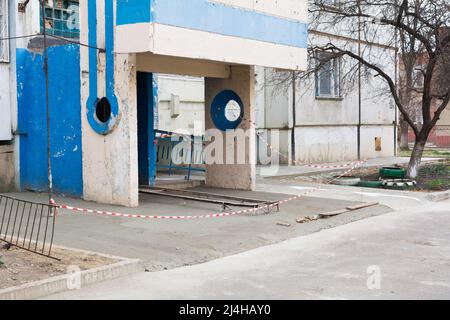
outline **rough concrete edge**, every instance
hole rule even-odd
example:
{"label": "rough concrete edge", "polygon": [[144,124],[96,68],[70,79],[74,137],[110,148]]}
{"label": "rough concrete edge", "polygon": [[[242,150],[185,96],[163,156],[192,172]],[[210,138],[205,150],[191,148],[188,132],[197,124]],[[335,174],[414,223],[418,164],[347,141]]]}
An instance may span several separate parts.
{"label": "rough concrete edge", "polygon": [[140,260],[138,259],[128,258],[109,254],[101,253],[93,251],[64,246],[60,245],[53,245],[53,248],[57,248],[58,249],[71,251],[80,253],[92,255],[96,255],[101,257],[108,258],[114,260],[125,261],[136,260]]}
{"label": "rough concrete edge", "polygon": [[426,195],[427,200],[434,202],[438,202],[443,201],[450,199],[450,190],[446,190],[448,191],[436,192],[427,194],[427,197]]}
{"label": "rough concrete edge", "polygon": [[[58,248],[96,255],[121,261],[112,264],[87,270],[81,271],[81,287],[87,286],[96,283],[121,277],[142,271],[145,269],[142,261],[138,259],[131,259],[89,251],[58,246]],[[69,287],[73,280],[73,274],[67,274],[46,279],[28,283],[18,286],[0,290],[0,300],[29,300],[41,298],[54,294],[66,291],[71,290]]]}
{"label": "rough concrete edge", "polygon": [[[81,249],[75,248],[59,245],[53,244],[52,247],[53,249],[57,248],[58,249],[70,251],[80,253],[91,255],[95,255],[113,260],[126,261],[132,260],[134,259],[118,256],[92,251]],[[25,240],[21,237],[17,238],[18,239],[20,243],[21,242]],[[37,241],[38,246],[42,246],[43,245],[41,241]],[[0,237],[6,237],[6,234],[0,233]],[[2,241],[7,242],[4,240],[0,239],[0,243]],[[22,249],[21,247],[17,246],[16,245],[17,248]],[[57,258],[59,257],[54,257]]]}

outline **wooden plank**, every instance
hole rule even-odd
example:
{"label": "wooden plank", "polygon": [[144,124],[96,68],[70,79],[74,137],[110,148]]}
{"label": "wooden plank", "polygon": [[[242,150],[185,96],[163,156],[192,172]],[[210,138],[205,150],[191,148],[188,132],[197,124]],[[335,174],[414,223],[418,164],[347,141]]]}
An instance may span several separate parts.
{"label": "wooden plank", "polygon": [[371,203],[366,203],[358,205],[352,206],[347,207],[347,209],[352,211],[359,210],[365,208],[375,206],[380,204],[377,202],[373,202]]}
{"label": "wooden plank", "polygon": [[329,212],[321,213],[320,212],[319,217],[331,217],[339,215],[344,213],[349,212],[349,209],[342,209],[340,210],[333,211]]}

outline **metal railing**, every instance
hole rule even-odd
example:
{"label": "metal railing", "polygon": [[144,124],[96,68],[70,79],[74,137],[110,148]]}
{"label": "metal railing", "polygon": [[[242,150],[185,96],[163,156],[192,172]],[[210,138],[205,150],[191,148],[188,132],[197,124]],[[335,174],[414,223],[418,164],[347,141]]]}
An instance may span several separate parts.
{"label": "metal railing", "polygon": [[[155,139],[158,139],[157,152],[157,169],[165,169],[170,176],[175,171],[187,171],[186,180],[190,180],[192,172],[205,172],[204,163],[203,137],[195,137],[194,135],[190,135],[184,143],[178,139],[173,139],[172,136],[180,137],[178,134],[171,132],[159,130],[155,130],[156,135]],[[180,153],[175,155],[176,159],[173,159],[173,150],[177,145],[181,145],[184,147],[180,149]],[[174,164],[174,160],[180,164]]]}
{"label": "metal railing", "polygon": [[0,240],[12,245],[47,257],[51,257],[54,236],[55,224],[55,219],[56,208],[50,205],[16,199],[8,196],[0,195]]}

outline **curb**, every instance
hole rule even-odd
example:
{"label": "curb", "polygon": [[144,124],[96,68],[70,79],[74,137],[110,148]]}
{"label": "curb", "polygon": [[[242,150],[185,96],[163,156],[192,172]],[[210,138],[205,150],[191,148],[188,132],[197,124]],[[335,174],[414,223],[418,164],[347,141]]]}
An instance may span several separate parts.
{"label": "curb", "polygon": [[[74,274],[66,274],[17,286],[0,290],[0,300],[31,300],[40,298],[44,298],[50,295],[66,291],[73,290],[72,287],[74,280]],[[104,257],[112,258],[121,261],[108,265],[86,270],[80,272],[80,279],[81,287],[83,287],[100,282],[110,280],[143,271],[144,267],[142,261],[138,259],[132,259],[102,254],[84,250],[70,249],[71,251],[89,253]],[[67,247],[58,247],[63,248],[67,249]]]}
{"label": "curb", "polygon": [[450,190],[447,191],[430,193],[426,196],[427,200],[434,202],[438,202],[450,199]]}

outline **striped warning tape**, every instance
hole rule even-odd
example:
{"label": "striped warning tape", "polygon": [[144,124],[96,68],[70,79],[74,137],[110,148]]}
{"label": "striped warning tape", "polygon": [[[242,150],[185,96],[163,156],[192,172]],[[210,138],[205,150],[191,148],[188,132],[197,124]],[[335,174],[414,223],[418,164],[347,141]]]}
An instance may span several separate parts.
{"label": "striped warning tape", "polygon": [[[337,165],[328,165],[314,164],[310,164],[293,159],[272,146],[268,141],[263,138],[261,134],[257,134],[259,138],[262,142],[266,144],[269,149],[277,154],[287,160],[291,160],[294,164],[300,166],[313,168],[318,169],[342,169],[349,168],[355,165],[363,164],[367,161],[360,160]],[[180,133],[175,133],[171,134],[161,134],[160,138],[170,138],[174,136],[183,137],[189,141],[193,138],[191,135]],[[256,128],[257,124],[253,121],[249,119],[243,118],[243,121],[248,122]]]}
{"label": "striped warning tape", "polygon": [[[291,160],[295,165],[319,169],[341,169],[353,167],[355,165],[361,165],[367,162],[367,160],[360,160],[346,163],[338,165],[329,165],[311,164],[305,163],[294,159],[290,159],[292,158],[285,154],[284,154],[277,149],[272,146],[268,141],[263,138],[261,134],[257,134],[259,138],[262,142],[266,144],[269,149],[277,154],[287,160]],[[256,127],[257,125],[255,122],[249,119],[243,118],[243,121],[245,121]]]}
{"label": "striped warning tape", "polygon": [[[231,212],[225,212],[202,215],[194,215],[190,216],[184,215],[153,215],[129,214],[92,209],[80,208],[67,205],[58,205],[53,198],[49,202],[56,208],[63,209],[72,211],[86,213],[102,215],[114,217],[118,217],[142,219],[157,220],[194,220],[205,219],[220,218],[254,213],[263,210],[268,210],[305,197],[310,194],[324,190],[322,188],[316,187],[304,193],[296,195],[284,200],[258,207],[249,209],[245,209]],[[330,184],[336,180],[348,174],[359,166],[358,164],[340,175],[330,180],[325,184]],[[361,161],[363,164],[365,161]]]}
{"label": "striped warning tape", "polygon": [[[54,204],[54,206],[58,208],[77,212],[88,213],[102,215],[115,217],[134,218],[138,219],[163,220],[194,220],[203,219],[220,218],[239,215],[249,214],[257,212],[262,210],[266,210],[274,208],[285,203],[299,199],[306,196],[311,193],[322,189],[316,188],[312,190],[301,195],[297,195],[285,200],[281,200],[281,201],[254,208],[241,210],[230,212],[215,213],[203,215],[194,215],[190,216],[184,215],[152,215],[130,214],[98,210],[82,208],[75,207],[67,205],[60,205]],[[55,201],[52,199],[53,203]]]}

